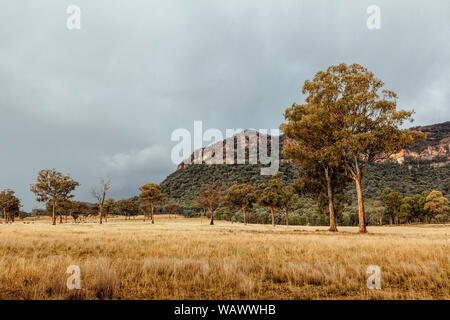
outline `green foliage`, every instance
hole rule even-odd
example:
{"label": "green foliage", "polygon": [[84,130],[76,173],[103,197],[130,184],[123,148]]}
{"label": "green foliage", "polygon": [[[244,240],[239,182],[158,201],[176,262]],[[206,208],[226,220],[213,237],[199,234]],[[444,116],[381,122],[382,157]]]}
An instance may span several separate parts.
{"label": "green foliage", "polygon": [[390,188],[387,188],[383,190],[382,195],[382,202],[385,208],[385,213],[389,218],[391,225],[393,222],[398,223],[398,221],[402,204],[402,197],[401,193],[392,191]]}
{"label": "green foliage", "polygon": [[70,214],[75,222],[81,217],[86,216],[89,212],[89,206],[87,203],[83,202],[76,201],[72,201],[71,203],[71,207],[69,211]]}
{"label": "green foliage", "polygon": [[226,190],[226,195],[224,201],[224,205],[231,209],[240,210],[243,216],[243,221],[246,225],[247,221],[247,213],[252,210],[255,203],[257,199],[254,190],[253,186],[246,184],[235,184]]}
{"label": "green foliage", "polygon": [[138,188],[141,192],[139,196],[140,203],[139,206],[140,210],[144,213],[144,221],[147,214],[150,208],[151,214],[151,219],[154,224],[154,217],[155,207],[164,204],[167,200],[166,196],[161,191],[161,187],[157,184],[152,183],[148,183]]}
{"label": "green foliage", "polygon": [[[442,166],[434,166],[434,161],[422,161],[420,162],[408,161],[403,164],[398,164],[393,162],[373,163],[366,167],[363,184],[364,192],[367,198],[373,200],[380,198],[382,190],[387,187],[401,193],[405,196],[412,196],[427,190],[441,190],[445,195],[450,195],[450,164]],[[349,190],[352,195],[356,195],[353,190]]]}
{"label": "green foliage", "polygon": [[426,198],[430,192],[429,191],[425,191],[420,194],[415,195],[410,197],[405,197],[402,202],[400,209],[400,217],[402,221],[407,223],[411,222],[422,221],[426,220],[428,212],[425,208]]}
{"label": "green foliage", "polygon": [[183,209],[178,203],[174,202],[170,202],[164,206],[164,212],[170,214],[183,214]]}
{"label": "green foliage", "polygon": [[260,206],[279,209],[282,205],[283,189],[284,186],[280,176],[275,176],[277,177],[272,178],[267,185],[264,183],[259,185],[256,192],[257,198],[257,202]]}
{"label": "green foliage", "polygon": [[30,189],[36,196],[36,200],[40,202],[47,202],[51,201],[53,209],[52,219],[52,223],[55,224],[56,222],[56,202],[59,201],[63,202],[68,200],[73,197],[72,193],[79,184],[78,182],[73,180],[69,175],[64,175],[54,169],[45,169],[39,171],[36,184],[31,185]]}
{"label": "green foliage", "polygon": [[139,201],[137,197],[133,197],[135,198],[120,200],[116,202],[117,209],[119,214],[123,215],[129,218],[131,216],[137,215],[139,212]]}
{"label": "green foliage", "polygon": [[214,223],[214,215],[215,211],[222,201],[224,196],[223,193],[223,187],[220,185],[211,185],[211,183],[208,187],[201,191],[199,195],[196,199],[197,205],[202,208],[209,211],[211,222],[210,224],[213,225]]}
{"label": "green foliage", "polygon": [[425,136],[422,132],[398,129],[405,120],[411,120],[412,111],[397,110],[397,96],[393,91],[384,89],[384,83],[365,67],[357,64],[347,65],[343,63],[330,67],[325,71],[318,71],[313,79],[305,81],[302,92],[307,95],[304,105],[295,104],[284,113],[287,123],[283,123],[280,127],[286,135],[293,140],[284,147],[283,152],[290,160],[306,169],[320,167],[324,170],[328,183],[328,195],[330,207],[330,230],[335,231],[334,219],[333,200],[330,183],[330,174],[343,174],[349,176],[355,181],[359,208],[359,225],[361,234],[367,232],[362,185],[362,169],[368,164],[378,159],[387,157],[402,150],[407,144]]}
{"label": "green foliage", "polygon": [[2,214],[5,221],[6,222],[14,222],[14,217],[19,214],[21,205],[19,199],[15,196],[15,192],[11,190],[7,189],[3,190],[0,194],[0,206],[1,214]]}
{"label": "green foliage", "polygon": [[[421,193],[426,190],[440,190],[446,195],[450,195],[450,165],[432,167],[433,161],[424,161],[419,164],[412,162],[401,164],[391,162],[377,163],[372,163],[365,168],[363,184],[363,192],[370,203],[381,198],[381,192],[386,186],[399,192],[408,197]],[[195,214],[195,208],[192,204],[192,200],[202,187],[210,181],[221,181],[224,186],[228,187],[236,183],[241,184],[247,181],[250,186],[257,187],[260,183],[269,183],[270,177],[260,175],[260,165],[212,165],[201,164],[189,166],[185,169],[179,170],[168,176],[161,184],[162,189],[171,201],[177,203],[185,209],[187,214]],[[289,163],[281,163],[280,170],[284,175],[284,184],[291,184],[297,177],[297,169]],[[351,184],[345,191],[352,203],[356,203],[356,194]],[[314,205],[311,196],[304,195],[300,198],[310,203],[310,210],[314,210]]]}
{"label": "green foliage", "polygon": [[425,191],[420,194],[403,198],[401,193],[392,191],[390,188],[386,188],[382,194],[382,203],[384,207],[384,216],[388,218],[390,223],[395,222],[396,224],[400,223],[423,222],[447,222],[450,218],[450,211],[449,200],[443,196],[442,192],[438,191]]}
{"label": "green foliage", "polygon": [[282,179],[283,175],[279,173],[272,177],[272,178],[267,185],[263,183],[264,184],[259,185],[256,192],[257,198],[257,203],[261,206],[270,208],[272,216],[272,224],[274,227],[276,223],[275,218],[275,210],[283,208],[284,192],[284,185]]}
{"label": "green foliage", "polygon": [[117,214],[117,205],[114,199],[113,198],[109,198],[105,200],[103,207],[105,215],[107,216],[111,214]]}
{"label": "green foliage", "polygon": [[434,190],[434,191],[430,192],[426,198],[424,209],[428,211],[440,221],[448,221],[450,213],[450,209],[449,200],[443,196],[442,192]]}
{"label": "green foliage", "polygon": [[[260,184],[269,182],[271,176],[263,176],[260,172],[261,165],[252,165],[248,164],[238,165],[219,165],[193,164],[184,169],[176,171],[170,175],[161,183],[162,191],[169,196],[167,197],[185,208],[195,208],[193,201],[203,186],[212,183],[218,183],[222,184],[224,188],[228,188],[235,184],[247,184],[256,187]],[[296,170],[290,163],[281,163],[280,170],[284,174],[286,182],[292,182],[297,176]]]}

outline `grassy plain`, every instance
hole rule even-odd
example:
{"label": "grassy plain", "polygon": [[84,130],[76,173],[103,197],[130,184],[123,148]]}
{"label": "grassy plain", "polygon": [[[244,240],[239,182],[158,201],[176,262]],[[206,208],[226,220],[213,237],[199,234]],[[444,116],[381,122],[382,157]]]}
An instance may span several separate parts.
{"label": "grassy plain", "polygon": [[[328,233],[324,227],[247,225],[218,221],[211,227],[206,219],[189,219],[181,217],[156,216],[156,225],[140,219],[126,221],[122,218],[114,218],[102,225],[94,222],[51,225],[48,218],[41,218],[33,223],[29,220],[0,225],[0,299],[450,299],[450,225],[397,226],[369,227],[367,235],[357,234],[357,227],[341,227],[339,233]],[[378,265],[381,269],[381,290],[369,290],[365,284],[369,276],[366,272],[368,265]],[[70,275],[66,273],[68,265],[78,265],[81,270],[81,290],[68,290],[65,283]]]}

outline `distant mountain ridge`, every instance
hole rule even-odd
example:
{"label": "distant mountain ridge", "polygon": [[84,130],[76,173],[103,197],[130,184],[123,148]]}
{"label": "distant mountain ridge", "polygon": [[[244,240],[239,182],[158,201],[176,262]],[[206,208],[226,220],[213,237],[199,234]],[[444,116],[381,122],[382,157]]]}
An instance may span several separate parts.
{"label": "distant mountain ridge", "polygon": [[[246,163],[251,163],[252,158],[249,154],[257,155],[258,151],[256,148],[261,139],[266,139],[269,150],[272,137],[259,132],[255,130],[249,130],[247,129],[224,140],[194,151],[191,155],[190,160],[185,160],[178,165],[177,170],[181,170],[192,164],[214,164],[216,152],[221,148],[223,153],[223,163],[236,163],[238,146],[240,144],[242,148],[246,150]],[[426,139],[409,146],[398,153],[391,156],[390,158],[400,164],[404,163],[406,159],[411,159],[421,161],[435,161],[443,163],[448,163],[450,158],[450,121],[442,123],[426,126],[418,126],[409,129],[420,131],[426,135]],[[286,162],[281,153],[282,147],[288,143],[289,139],[282,135],[279,137],[280,151],[280,161]],[[233,151],[234,159],[226,159],[226,145],[234,145]],[[250,142],[249,136],[255,136],[255,143]]]}
{"label": "distant mountain ridge", "polygon": [[[450,192],[450,120],[443,123],[425,126],[420,126],[411,128],[425,133],[426,139],[410,145],[400,152],[391,156],[389,160],[368,165],[363,183],[364,192],[369,199],[378,199],[383,188],[388,187],[403,193],[406,197],[425,190],[438,189],[448,196]],[[227,187],[235,183],[246,183],[256,186],[263,182],[267,182],[270,177],[260,175],[260,168],[265,165],[259,164],[249,164],[250,158],[254,162],[254,158],[249,157],[249,150],[255,153],[254,146],[249,143],[248,135],[256,135],[257,139],[267,139],[268,149],[271,149],[271,138],[255,131],[246,130],[225,140],[194,151],[191,155],[191,163],[184,161],[178,165],[177,170],[166,178],[161,184],[163,190],[171,200],[176,201],[186,206],[190,206],[191,201],[206,184],[218,182]],[[289,140],[282,134],[279,138],[280,146],[280,171],[284,173],[288,182],[293,181],[297,176],[295,167],[288,161],[282,157],[281,149]],[[219,165],[212,163],[217,150],[223,147],[224,164],[227,160],[225,147],[227,142],[234,142],[233,155],[235,164]],[[236,164],[238,143],[246,149],[246,164]],[[194,164],[194,160],[201,164]]]}
{"label": "distant mountain ridge", "polygon": [[401,152],[391,157],[397,160],[397,162],[402,163],[407,159],[433,161],[443,163],[449,163],[450,153],[450,121],[448,121],[443,123],[425,126],[412,127],[411,130],[421,131],[426,135],[426,139],[417,142],[401,151]]}

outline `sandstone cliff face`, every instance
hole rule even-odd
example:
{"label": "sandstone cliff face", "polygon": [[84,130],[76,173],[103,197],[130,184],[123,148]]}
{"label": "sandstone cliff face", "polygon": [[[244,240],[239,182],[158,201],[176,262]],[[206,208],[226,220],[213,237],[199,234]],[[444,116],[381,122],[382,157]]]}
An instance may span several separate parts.
{"label": "sandstone cliff face", "polygon": [[404,149],[398,153],[391,156],[390,159],[391,159],[401,164],[405,162],[405,159],[409,158],[415,160],[435,160],[439,162],[444,162],[449,163],[450,151],[450,142],[448,138],[447,141],[442,141],[442,143],[436,146],[429,146],[420,153],[408,150],[409,149]]}
{"label": "sandstone cliff face", "polygon": [[[258,146],[265,145],[269,145],[270,147],[271,136],[260,133],[255,130],[244,130],[244,131],[224,140],[194,151],[191,155],[190,159],[187,159],[178,165],[178,170],[186,168],[189,164],[198,164],[202,163],[209,164],[231,164],[236,163],[238,158],[245,159],[245,162],[251,164],[257,164]],[[280,145],[282,145],[282,141],[280,136]],[[228,158],[227,155],[231,155]]]}
{"label": "sandstone cliff face", "polygon": [[[179,164],[176,170],[181,170],[194,163],[204,163],[208,164],[223,163],[231,164],[235,163],[235,159],[241,150],[245,150],[245,154],[246,163],[253,164],[257,163],[257,149],[261,142],[270,146],[271,137],[260,133],[254,130],[246,130],[225,140],[194,151],[191,156],[191,161],[186,160]],[[394,161],[402,165],[406,160],[425,161],[431,161],[431,166],[442,166],[450,163],[450,121],[444,123],[427,126],[415,127],[410,129],[424,132],[427,139],[414,144],[402,150],[398,154],[391,155],[389,159],[383,161]],[[279,137],[280,150],[290,140],[283,135]],[[226,158],[227,146],[232,149],[233,158]],[[281,159],[282,163],[286,161]],[[222,153],[219,152],[222,148]],[[282,156],[280,151],[280,158]]]}
{"label": "sandstone cliff face", "polygon": [[391,156],[390,158],[398,163],[402,164],[407,159],[422,161],[435,161],[435,166],[446,165],[444,164],[450,163],[450,121],[444,123],[427,126],[410,128],[422,132],[426,135],[426,140],[417,143],[404,149],[398,153]]}

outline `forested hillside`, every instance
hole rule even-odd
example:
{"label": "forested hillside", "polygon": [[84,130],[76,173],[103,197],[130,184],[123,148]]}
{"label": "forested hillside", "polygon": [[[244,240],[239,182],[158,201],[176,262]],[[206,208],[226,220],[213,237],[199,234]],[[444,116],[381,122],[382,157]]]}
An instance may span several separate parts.
{"label": "forested hillside", "polygon": [[[387,187],[402,193],[406,196],[411,196],[426,190],[439,190],[448,196],[450,189],[449,179],[450,175],[450,165],[435,167],[425,163],[419,164],[413,163],[399,164],[391,162],[371,164],[367,169],[363,185],[366,197],[373,200],[378,200],[383,189]],[[189,166],[185,169],[176,171],[167,177],[161,185],[164,193],[168,194],[170,199],[174,200],[186,207],[190,207],[191,201],[205,185],[220,181],[226,188],[235,183],[247,183],[255,186],[268,181],[270,177],[260,175],[260,165],[210,165],[202,164]],[[296,178],[295,169],[290,163],[283,163],[279,169],[284,173],[288,182],[292,182]],[[348,190],[351,195],[354,191],[353,184]]]}
{"label": "forested hillside", "polygon": [[[389,161],[370,164],[366,169],[363,185],[365,196],[371,200],[379,200],[383,189],[387,187],[399,192],[406,196],[411,196],[426,190],[441,190],[447,198],[450,192],[450,162],[449,158],[450,142],[450,121],[445,123],[422,127],[414,127],[413,129],[421,131],[426,134],[427,139],[410,146],[398,154],[394,155]],[[260,171],[261,165],[244,164],[240,165],[210,165],[205,163],[186,165],[182,163],[177,171],[168,176],[161,184],[164,193],[168,195],[169,199],[177,202],[185,207],[192,207],[192,201],[201,189],[206,185],[219,182],[226,188],[234,184],[246,183],[256,186],[263,182],[267,182],[270,177],[261,175]],[[287,161],[281,160],[280,169],[285,175],[286,182],[292,182],[296,177],[296,168]],[[280,149],[285,144],[286,138],[280,137]],[[349,195],[353,195],[354,189],[352,185],[348,190]],[[239,134],[234,142],[241,140]],[[196,151],[193,156],[199,153]]]}

